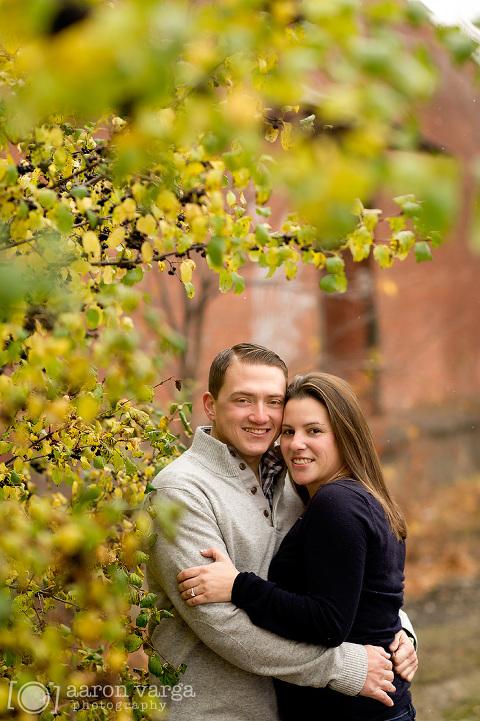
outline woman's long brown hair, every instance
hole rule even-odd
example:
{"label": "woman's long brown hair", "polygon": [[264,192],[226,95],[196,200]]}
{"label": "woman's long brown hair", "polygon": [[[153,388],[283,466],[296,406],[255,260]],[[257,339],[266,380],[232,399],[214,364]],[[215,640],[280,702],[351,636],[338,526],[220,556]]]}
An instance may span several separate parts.
{"label": "woman's long brown hair", "polygon": [[393,532],[399,541],[407,537],[407,529],[405,519],[389,492],[385,482],[379,458],[372,435],[363,411],[353,390],[345,380],[331,374],[314,372],[304,376],[297,376],[287,388],[286,402],[293,399],[312,398],[323,404],[327,410],[338,447],[350,477],[359,482],[382,505]]}

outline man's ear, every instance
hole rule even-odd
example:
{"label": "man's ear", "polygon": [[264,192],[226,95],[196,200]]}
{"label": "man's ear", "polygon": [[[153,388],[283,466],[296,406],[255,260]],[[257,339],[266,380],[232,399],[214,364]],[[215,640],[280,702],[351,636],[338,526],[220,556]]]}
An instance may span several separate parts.
{"label": "man's ear", "polygon": [[204,411],[208,419],[213,422],[215,419],[215,400],[210,392],[205,392],[203,396],[203,403]]}

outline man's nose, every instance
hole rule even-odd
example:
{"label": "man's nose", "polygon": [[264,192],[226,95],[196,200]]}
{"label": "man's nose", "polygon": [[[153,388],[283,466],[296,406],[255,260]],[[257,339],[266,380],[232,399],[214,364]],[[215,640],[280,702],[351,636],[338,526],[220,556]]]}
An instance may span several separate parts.
{"label": "man's nose", "polygon": [[256,403],[252,408],[250,416],[252,420],[256,423],[261,424],[267,423],[269,419],[266,406],[262,403]]}

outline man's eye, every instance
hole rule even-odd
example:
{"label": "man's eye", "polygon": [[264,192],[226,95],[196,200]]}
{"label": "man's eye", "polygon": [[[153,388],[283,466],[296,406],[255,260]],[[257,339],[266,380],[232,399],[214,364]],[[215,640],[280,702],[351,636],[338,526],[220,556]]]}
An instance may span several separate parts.
{"label": "man's eye", "polygon": [[284,404],[283,401],[279,400],[273,400],[269,402],[271,403],[269,404],[283,407]]}

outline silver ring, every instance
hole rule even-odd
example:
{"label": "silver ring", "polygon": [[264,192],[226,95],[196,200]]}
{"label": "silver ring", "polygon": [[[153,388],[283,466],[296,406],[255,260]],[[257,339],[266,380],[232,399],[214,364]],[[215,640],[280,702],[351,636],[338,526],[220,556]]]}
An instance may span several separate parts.
{"label": "silver ring", "polygon": [[191,597],[195,597],[195,594],[193,586],[190,591],[190,593]]}

